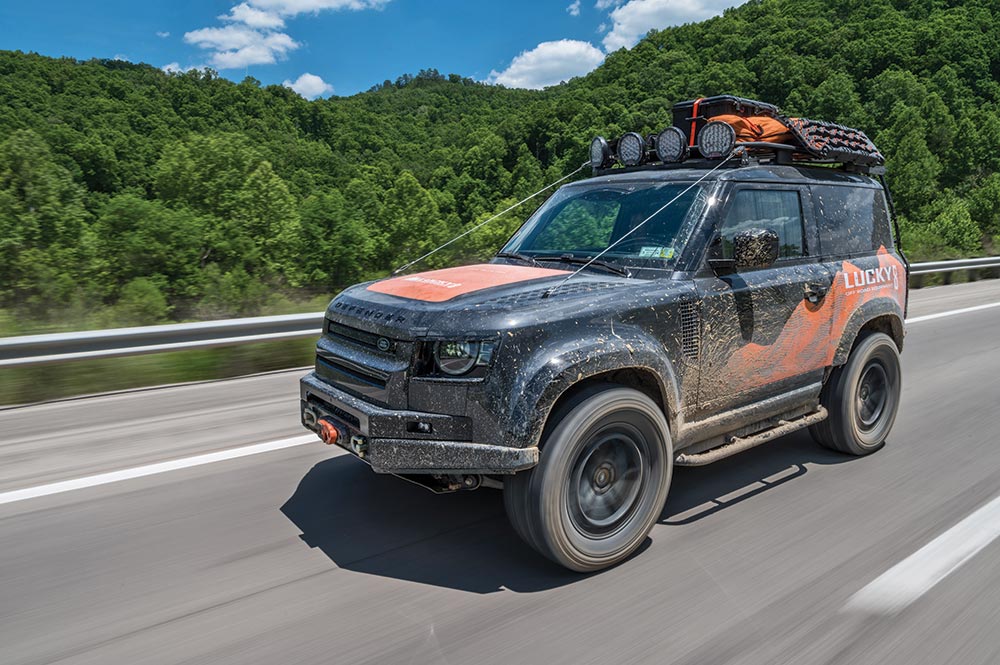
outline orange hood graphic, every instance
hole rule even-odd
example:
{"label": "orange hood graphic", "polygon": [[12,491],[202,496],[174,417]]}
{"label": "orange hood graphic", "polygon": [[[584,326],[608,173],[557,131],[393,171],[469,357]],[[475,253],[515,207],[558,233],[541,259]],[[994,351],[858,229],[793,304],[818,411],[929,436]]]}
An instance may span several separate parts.
{"label": "orange hood graphic", "polygon": [[387,279],[376,282],[368,286],[367,290],[375,292],[428,302],[444,302],[462,295],[493,287],[501,286],[549,277],[568,274],[567,271],[532,267],[497,264],[479,264],[431,271]]}

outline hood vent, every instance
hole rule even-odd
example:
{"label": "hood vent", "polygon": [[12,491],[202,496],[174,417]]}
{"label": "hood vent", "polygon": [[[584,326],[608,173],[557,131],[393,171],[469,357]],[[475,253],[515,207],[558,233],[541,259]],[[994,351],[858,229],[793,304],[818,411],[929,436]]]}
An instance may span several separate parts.
{"label": "hood vent", "polygon": [[[619,282],[589,281],[569,282],[551,294],[551,298],[597,292],[602,292],[611,288],[618,288],[631,285],[629,283]],[[475,306],[492,305],[511,306],[538,301],[549,289],[538,289],[501,296],[475,304]]]}

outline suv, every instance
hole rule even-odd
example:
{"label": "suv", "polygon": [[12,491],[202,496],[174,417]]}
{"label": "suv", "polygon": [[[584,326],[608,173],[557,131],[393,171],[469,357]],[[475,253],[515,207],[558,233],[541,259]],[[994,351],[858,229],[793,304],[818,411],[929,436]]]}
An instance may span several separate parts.
{"label": "suv", "polygon": [[325,441],[346,448],[378,472],[396,474],[440,492],[502,486],[507,513],[518,534],[537,551],[575,571],[594,571],[625,559],[642,543],[663,510],[674,465],[703,465],[805,427],[822,446],[853,455],[871,454],[884,444],[899,406],[908,267],[895,245],[885,184],[853,168],[799,163],[789,150],[730,146],[727,158],[606,169],[595,139],[596,176],[561,187],[524,224],[492,262],[394,277],[348,288],[330,302],[314,370],[301,380],[301,422]]}

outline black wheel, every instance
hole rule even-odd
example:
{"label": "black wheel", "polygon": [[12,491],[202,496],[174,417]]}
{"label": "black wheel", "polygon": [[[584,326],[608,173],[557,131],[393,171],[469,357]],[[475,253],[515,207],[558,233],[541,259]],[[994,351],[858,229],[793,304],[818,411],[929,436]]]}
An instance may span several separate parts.
{"label": "black wheel", "polygon": [[665,503],[673,466],[672,446],[666,420],[658,405],[642,392],[622,387],[606,386],[586,391],[553,416],[557,419],[544,440],[539,465],[504,482],[505,507],[514,528],[529,545],[559,564],[578,572],[594,571],[623,561],[640,545],[654,525]]}
{"label": "black wheel", "polygon": [[854,455],[867,455],[882,447],[894,422],[899,407],[901,387],[901,374],[898,351],[895,343],[889,336],[882,333],[871,333],[859,340],[845,365],[834,370],[823,390],[821,402],[829,412],[829,418],[809,428],[814,439],[827,448]]}

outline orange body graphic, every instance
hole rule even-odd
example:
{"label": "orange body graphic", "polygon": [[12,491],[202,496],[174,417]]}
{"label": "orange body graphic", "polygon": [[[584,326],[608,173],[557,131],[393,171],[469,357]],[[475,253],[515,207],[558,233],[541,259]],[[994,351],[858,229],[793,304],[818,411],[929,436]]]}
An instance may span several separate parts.
{"label": "orange body graphic", "polygon": [[465,294],[489,288],[566,274],[566,271],[550,269],[498,264],[478,264],[426,272],[383,280],[366,287],[370,291],[428,302],[443,302]]}
{"label": "orange body graphic", "polygon": [[845,260],[835,276],[828,294],[819,304],[811,304],[804,300],[796,308],[773,344],[766,346],[750,343],[736,351],[730,358],[724,370],[736,390],[746,389],[789,378],[808,371],[831,365],[844,332],[853,313],[865,303],[876,298],[890,298],[903,305],[906,287],[906,277],[902,263],[883,248],[878,251],[879,268],[862,269]]}

